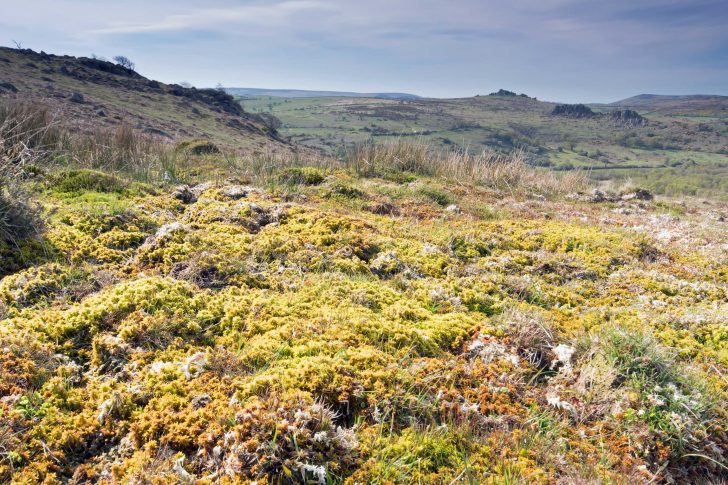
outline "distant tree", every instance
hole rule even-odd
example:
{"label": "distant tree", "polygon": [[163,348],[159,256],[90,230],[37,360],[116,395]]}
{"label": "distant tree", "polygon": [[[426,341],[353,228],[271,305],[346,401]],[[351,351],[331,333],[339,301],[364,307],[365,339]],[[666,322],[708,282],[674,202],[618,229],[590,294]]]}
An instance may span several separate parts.
{"label": "distant tree", "polygon": [[128,68],[126,69],[134,70],[135,66],[135,65],[128,57],[119,55],[113,58],[115,62],[123,67]]}
{"label": "distant tree", "polygon": [[224,92],[225,90],[224,86],[220,83],[217,83],[216,87],[215,88],[217,91]]}
{"label": "distant tree", "polygon": [[186,81],[183,81],[179,83],[179,85],[185,88],[192,88],[193,86],[192,84]]}

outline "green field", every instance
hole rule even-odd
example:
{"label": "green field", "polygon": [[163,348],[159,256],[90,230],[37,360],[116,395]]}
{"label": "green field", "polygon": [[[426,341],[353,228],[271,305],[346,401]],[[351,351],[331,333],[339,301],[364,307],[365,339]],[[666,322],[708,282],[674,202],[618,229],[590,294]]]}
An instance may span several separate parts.
{"label": "green field", "polygon": [[239,99],[247,111],[272,113],[282,121],[281,133],[296,143],[313,147],[336,156],[347,144],[410,137],[425,140],[440,148],[476,151],[494,149],[501,151],[524,150],[531,164],[561,170],[586,169],[595,180],[632,180],[662,193],[722,197],[728,195],[728,113],[724,98],[689,100],[642,100],[634,97],[619,106],[594,105],[593,110],[604,113],[623,108],[637,109],[648,121],[646,126],[627,126],[613,122],[607,117],[576,119],[550,115],[555,104],[524,97],[502,96],[479,96],[475,98],[399,100],[364,98],[283,98],[264,96]]}

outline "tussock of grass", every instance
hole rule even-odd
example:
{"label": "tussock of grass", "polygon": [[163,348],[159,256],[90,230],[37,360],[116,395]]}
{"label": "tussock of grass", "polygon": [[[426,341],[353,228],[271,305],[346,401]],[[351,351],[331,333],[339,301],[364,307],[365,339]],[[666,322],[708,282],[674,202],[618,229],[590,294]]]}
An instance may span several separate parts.
{"label": "tussock of grass", "polygon": [[493,151],[485,151],[475,154],[462,150],[458,151],[449,151],[435,150],[426,142],[401,139],[380,144],[368,143],[357,145],[350,149],[346,155],[346,164],[357,173],[367,176],[381,176],[393,172],[401,172],[440,177],[462,182],[474,182],[491,188],[510,191],[529,191],[539,193],[570,193],[583,190],[587,184],[585,175],[575,172],[562,174],[536,169],[526,164],[524,154],[518,151],[508,154],[504,154]]}

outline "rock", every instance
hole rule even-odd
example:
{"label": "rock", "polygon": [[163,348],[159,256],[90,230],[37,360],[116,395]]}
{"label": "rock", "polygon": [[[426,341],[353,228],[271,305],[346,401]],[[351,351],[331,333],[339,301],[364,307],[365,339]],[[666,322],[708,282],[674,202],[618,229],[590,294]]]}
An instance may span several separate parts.
{"label": "rock", "polygon": [[588,107],[582,104],[561,104],[555,106],[551,114],[554,116],[561,116],[573,118],[591,118],[599,115],[593,111]]}
{"label": "rock", "polygon": [[461,210],[457,205],[453,204],[449,205],[444,209],[444,211],[450,213],[458,214],[462,211]]}
{"label": "rock", "polygon": [[104,110],[98,110],[96,113],[97,116],[100,117],[105,117],[107,116]]}
{"label": "rock", "polygon": [[402,271],[403,266],[397,255],[394,251],[387,251],[377,256],[372,262],[369,269],[375,274],[382,277],[388,277]]}
{"label": "rock", "polygon": [[645,189],[638,189],[635,193],[635,197],[639,200],[650,201],[648,200],[653,200],[654,198],[653,194],[649,191]]}
{"label": "rock", "polygon": [[637,126],[643,126],[647,124],[648,120],[637,113],[636,111],[627,109],[625,110],[618,110],[611,113],[610,117],[612,122],[616,124],[632,127]]}
{"label": "rock", "polygon": [[86,101],[84,97],[81,93],[77,92],[73,92],[70,98],[70,101],[75,103],[82,104]]}
{"label": "rock", "polygon": [[597,189],[592,192],[592,193],[589,197],[589,201],[594,203],[611,202],[617,202],[621,198],[613,194],[609,194]]}
{"label": "rock", "polygon": [[179,200],[185,204],[193,203],[197,201],[197,196],[191,191],[189,186],[185,185],[176,188],[172,193],[172,197]]}
{"label": "rock", "polygon": [[189,229],[187,226],[179,222],[174,222],[172,223],[166,224],[160,227],[155,234],[155,238],[159,239],[164,238],[173,233],[177,232],[188,231]]}
{"label": "rock", "polygon": [[10,92],[17,93],[18,89],[12,84],[8,82],[0,82],[0,90],[6,90]]}
{"label": "rock", "polygon": [[203,394],[194,397],[191,402],[193,409],[199,409],[208,405],[213,399],[207,394]]}
{"label": "rock", "polygon": [[249,188],[237,185],[233,185],[223,190],[223,195],[233,200],[236,200],[247,197],[250,191]]}

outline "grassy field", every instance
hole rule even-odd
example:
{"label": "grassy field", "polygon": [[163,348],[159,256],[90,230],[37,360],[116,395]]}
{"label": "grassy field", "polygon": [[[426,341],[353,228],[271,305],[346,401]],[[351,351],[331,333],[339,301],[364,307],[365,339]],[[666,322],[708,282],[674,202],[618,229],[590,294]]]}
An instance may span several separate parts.
{"label": "grassy field", "polygon": [[[728,303],[728,204],[714,201],[653,199],[634,190],[595,199],[582,173],[531,167],[520,154],[439,153],[412,141],[360,146],[339,160],[194,151],[188,143],[173,148],[144,137],[72,138],[72,145],[53,144],[67,136],[49,129],[18,130],[13,110],[0,110],[0,399],[0,483],[403,484],[720,483],[728,471]],[[104,153],[108,167],[89,154]],[[137,164],[151,164],[140,177]]]}
{"label": "grassy field", "polygon": [[[728,113],[725,109],[725,101],[720,98],[692,102],[664,101],[648,103],[627,100],[624,108],[636,108],[650,121],[646,126],[630,127],[613,123],[608,118],[576,119],[552,116],[553,104],[522,97],[492,96],[446,100],[393,100],[350,98],[279,98],[267,97],[241,98],[242,104],[251,112],[271,112],[283,122],[281,132],[295,142],[336,154],[347,144],[407,137],[422,139],[445,149],[461,149],[476,151],[493,148],[504,151],[523,149],[532,164],[562,170],[586,168],[596,181],[606,179],[620,182],[631,179],[657,191],[679,194],[681,185],[687,194],[726,198],[728,171]],[[594,106],[596,112],[608,112],[616,106]]]}

